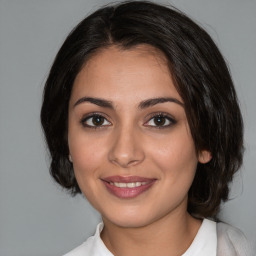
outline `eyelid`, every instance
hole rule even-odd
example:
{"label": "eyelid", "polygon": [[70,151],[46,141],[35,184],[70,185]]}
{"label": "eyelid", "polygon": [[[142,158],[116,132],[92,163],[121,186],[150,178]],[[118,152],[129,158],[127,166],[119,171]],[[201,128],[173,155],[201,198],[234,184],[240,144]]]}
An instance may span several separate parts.
{"label": "eyelid", "polygon": [[[167,113],[163,112],[154,112],[156,113],[152,113],[148,116],[147,117],[147,121],[143,124],[146,126],[155,128],[160,129],[167,128],[177,123],[177,122],[173,116]],[[156,126],[147,125],[148,122],[154,118],[158,117],[159,116],[163,117],[169,120],[170,122],[170,124],[164,126],[160,126],[154,125]]]}
{"label": "eyelid", "polygon": [[[113,124],[111,123],[113,122],[109,121],[109,117],[105,114],[98,112],[92,112],[90,113],[82,116],[82,117],[80,121],[81,125],[86,128],[90,128],[95,129],[107,127]],[[96,117],[94,116],[99,116],[104,118],[109,124],[110,122],[110,125],[98,125],[100,126],[92,125],[88,125],[84,123],[91,118]]]}

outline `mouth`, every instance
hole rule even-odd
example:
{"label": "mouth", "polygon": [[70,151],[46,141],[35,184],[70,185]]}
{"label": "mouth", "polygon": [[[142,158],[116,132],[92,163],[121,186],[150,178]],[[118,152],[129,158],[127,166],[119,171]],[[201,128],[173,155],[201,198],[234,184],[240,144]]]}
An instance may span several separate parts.
{"label": "mouth", "polygon": [[115,182],[111,182],[108,184],[121,188],[132,188],[139,187],[143,185],[145,185],[148,183],[146,182],[135,182],[125,183]]}
{"label": "mouth", "polygon": [[135,176],[130,176],[126,177],[120,176],[110,176],[112,177],[108,177],[101,179],[108,191],[113,195],[119,198],[125,199],[134,198],[145,192],[152,187],[156,180],[157,179],[153,179]]}

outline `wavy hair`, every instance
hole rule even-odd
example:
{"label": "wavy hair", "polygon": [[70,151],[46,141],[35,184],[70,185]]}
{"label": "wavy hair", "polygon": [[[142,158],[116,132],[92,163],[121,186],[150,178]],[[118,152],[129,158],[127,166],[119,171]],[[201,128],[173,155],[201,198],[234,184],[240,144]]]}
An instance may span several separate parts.
{"label": "wavy hair", "polygon": [[210,150],[213,159],[207,164],[198,164],[195,177],[188,195],[188,212],[195,216],[208,217],[215,217],[219,210],[220,202],[228,199],[229,189],[229,183],[232,179],[234,174],[242,164],[243,148],[243,123],[235,90],[228,68],[221,54],[210,36],[199,26],[184,14],[173,7],[168,7],[145,1],[130,1],[104,7],[91,14],[83,20],[73,29],[64,42],[57,55],[52,66],[44,88],[43,101],[41,112],[41,121],[51,158],[50,172],[54,179],[62,186],[67,189],[74,195],[81,192],[76,180],[72,165],[68,159],[69,152],[67,138],[68,105],[74,80],[86,61],[101,49],[116,45],[126,50],[141,44],[148,44],[163,52],[167,60],[177,90],[184,102],[185,110],[188,121],[197,152],[201,150]]}

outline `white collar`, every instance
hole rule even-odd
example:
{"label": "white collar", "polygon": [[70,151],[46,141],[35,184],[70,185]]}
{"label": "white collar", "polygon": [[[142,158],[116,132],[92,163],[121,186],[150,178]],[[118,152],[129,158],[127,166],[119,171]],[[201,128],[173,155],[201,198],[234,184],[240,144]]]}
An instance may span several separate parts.
{"label": "white collar", "polygon": [[[188,249],[182,256],[216,256],[217,244],[217,240],[216,223],[210,220],[204,219],[202,224],[198,232],[191,245]],[[84,243],[64,256],[83,256],[87,255],[94,256],[114,256],[107,248],[101,239],[100,234],[103,229],[104,225],[103,223],[98,223],[96,230],[95,235],[88,238]]]}
{"label": "white collar", "polygon": [[217,239],[216,222],[206,219],[204,219],[202,224],[198,231],[198,232],[192,243],[185,253],[181,256],[206,256],[204,255],[211,256],[216,256],[217,252]]}
{"label": "white collar", "polygon": [[[216,226],[216,222],[206,219],[204,219],[197,233],[197,234],[192,243],[185,253],[181,256],[216,256],[217,250],[217,237]],[[97,241],[97,246],[98,246],[102,249],[106,250],[106,252],[110,253],[103,242],[100,237],[100,234],[103,229],[104,225],[103,223],[99,223],[96,230],[95,237]],[[111,256],[114,254],[104,254],[107,255]]]}

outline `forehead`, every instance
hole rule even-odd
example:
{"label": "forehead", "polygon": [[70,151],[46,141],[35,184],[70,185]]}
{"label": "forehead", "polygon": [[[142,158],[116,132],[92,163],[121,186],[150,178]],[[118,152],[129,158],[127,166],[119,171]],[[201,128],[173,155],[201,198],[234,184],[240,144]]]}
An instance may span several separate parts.
{"label": "forehead", "polygon": [[[112,58],[113,56],[123,58],[130,55],[131,58],[135,56],[142,57],[150,58],[150,57],[156,61],[161,63],[167,65],[167,59],[164,53],[159,49],[151,45],[147,44],[139,44],[134,46],[128,47],[126,48],[121,45],[112,45],[98,49],[88,60],[85,64],[85,66],[88,66],[91,62],[95,61],[99,58],[101,59],[105,56],[109,56],[109,54]],[[114,60],[113,57],[112,60]]]}
{"label": "forehead", "polygon": [[181,99],[174,85],[172,77],[168,66],[168,62],[165,56],[160,50],[148,45],[141,45],[128,49],[123,49],[117,46],[113,46],[101,49],[87,61],[77,76],[74,83],[73,88],[72,95],[79,96],[79,94],[85,94],[82,96],[95,96],[114,99],[116,97],[128,98],[133,99],[136,97],[141,100],[145,98],[173,96],[181,100]]}

